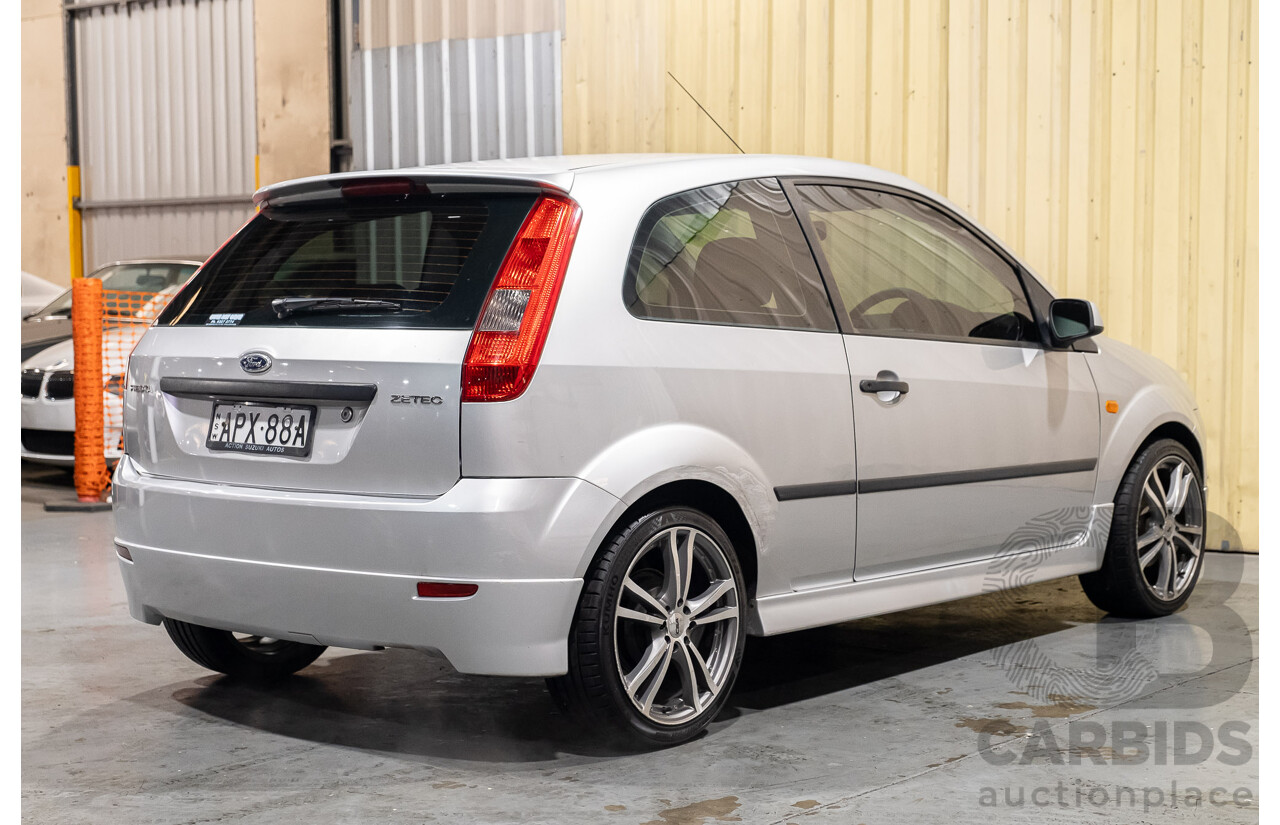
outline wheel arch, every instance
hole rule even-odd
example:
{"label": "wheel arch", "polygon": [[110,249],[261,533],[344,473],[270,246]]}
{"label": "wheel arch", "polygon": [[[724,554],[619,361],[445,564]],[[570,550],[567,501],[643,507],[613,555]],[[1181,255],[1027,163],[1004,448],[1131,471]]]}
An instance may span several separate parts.
{"label": "wheel arch", "polygon": [[1100,462],[1098,484],[1095,496],[1095,504],[1105,504],[1114,501],[1122,478],[1126,470],[1148,445],[1164,438],[1169,438],[1183,445],[1191,454],[1201,474],[1202,479],[1207,485],[1207,479],[1204,461],[1203,449],[1193,427],[1194,422],[1189,422],[1178,416],[1169,415],[1152,422],[1138,434],[1129,439],[1129,446],[1119,451],[1114,450],[1115,440],[1112,441],[1112,448],[1105,451]]}
{"label": "wheel arch", "polygon": [[682,506],[700,511],[718,523],[730,539],[742,570],[747,597],[747,633],[757,633],[759,626],[756,616],[755,597],[760,565],[758,537],[741,502],[724,487],[703,478],[684,478],[658,483],[627,499],[602,528],[597,541],[583,562],[583,569],[588,569],[605,549],[610,538],[620,529],[646,513],[669,506]]}
{"label": "wheel arch", "polygon": [[1095,497],[1096,505],[1113,502],[1122,479],[1129,466],[1147,445],[1162,438],[1171,438],[1184,446],[1196,461],[1203,479],[1207,482],[1204,453],[1199,434],[1203,431],[1197,411],[1189,400],[1161,385],[1148,385],[1121,402],[1123,410],[1114,421],[1108,422],[1105,415]]}
{"label": "wheel arch", "polygon": [[742,568],[749,600],[753,600],[759,571],[758,552],[754,533],[742,508],[734,497],[723,488],[704,480],[689,479],[666,483],[645,493],[618,518],[610,529],[610,533],[644,513],[668,506],[684,506],[701,511],[718,523],[732,542]]}
{"label": "wheel arch", "polygon": [[1095,504],[1101,505],[1113,502],[1125,473],[1137,455],[1154,440],[1168,436],[1184,445],[1195,459],[1206,482],[1207,474],[1201,442],[1204,428],[1194,394],[1180,375],[1171,367],[1153,356],[1104,336],[1098,338],[1099,354],[1085,356],[1099,394],[1099,402],[1107,401],[1107,412],[1101,413],[1100,449]]}
{"label": "wheel arch", "polygon": [[1172,439],[1186,448],[1193,458],[1203,477],[1205,471],[1202,447],[1194,434],[1188,426],[1178,421],[1168,421],[1154,428],[1143,440],[1138,446],[1130,458],[1130,462],[1148,446],[1156,441],[1166,438]]}
{"label": "wheel arch", "polygon": [[[619,501],[599,531],[578,567],[581,574],[625,515],[641,501],[702,505],[716,508],[745,529],[741,536],[756,553],[767,544],[767,527],[778,509],[770,478],[746,449],[724,434],[707,427],[681,422],[672,422],[633,432],[604,449],[574,475],[614,495]],[[671,498],[685,495],[688,500],[675,502]]]}

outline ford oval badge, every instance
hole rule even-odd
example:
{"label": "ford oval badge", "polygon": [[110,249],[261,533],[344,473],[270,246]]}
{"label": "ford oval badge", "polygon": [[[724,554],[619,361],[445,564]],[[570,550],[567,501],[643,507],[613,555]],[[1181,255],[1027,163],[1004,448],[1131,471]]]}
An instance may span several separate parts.
{"label": "ford oval badge", "polygon": [[239,361],[240,365],[245,372],[252,374],[260,374],[269,370],[272,365],[272,360],[267,354],[260,352],[249,352],[242,356]]}

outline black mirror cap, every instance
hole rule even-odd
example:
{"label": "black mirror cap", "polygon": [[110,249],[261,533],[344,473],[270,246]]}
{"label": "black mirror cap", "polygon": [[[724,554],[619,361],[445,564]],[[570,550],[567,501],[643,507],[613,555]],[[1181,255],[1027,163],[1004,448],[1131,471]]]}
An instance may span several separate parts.
{"label": "black mirror cap", "polygon": [[1056,346],[1064,346],[1076,341],[1100,334],[1103,330],[1099,312],[1092,302],[1080,299],[1055,299],[1049,305],[1049,327]]}

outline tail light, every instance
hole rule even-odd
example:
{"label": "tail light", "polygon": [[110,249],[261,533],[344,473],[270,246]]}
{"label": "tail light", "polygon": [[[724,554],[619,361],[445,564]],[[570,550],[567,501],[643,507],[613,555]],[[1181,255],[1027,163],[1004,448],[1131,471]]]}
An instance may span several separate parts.
{"label": "tail light", "polygon": [[557,196],[543,196],[535,204],[512,245],[495,279],[470,342],[463,367],[462,388],[464,401],[502,401],[517,398],[528,385],[537,366],[554,311],[580,220],[581,210],[573,200]]}

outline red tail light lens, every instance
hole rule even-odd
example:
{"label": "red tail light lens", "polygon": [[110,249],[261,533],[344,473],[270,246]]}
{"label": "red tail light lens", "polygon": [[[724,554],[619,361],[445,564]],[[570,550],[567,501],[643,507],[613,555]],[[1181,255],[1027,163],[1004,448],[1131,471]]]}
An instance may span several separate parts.
{"label": "red tail light lens", "polygon": [[534,374],[552,318],[580,220],[581,210],[571,199],[555,196],[543,196],[535,204],[507,254],[487,298],[468,349],[463,369],[462,388],[464,401],[502,401],[516,398],[525,390]]}

